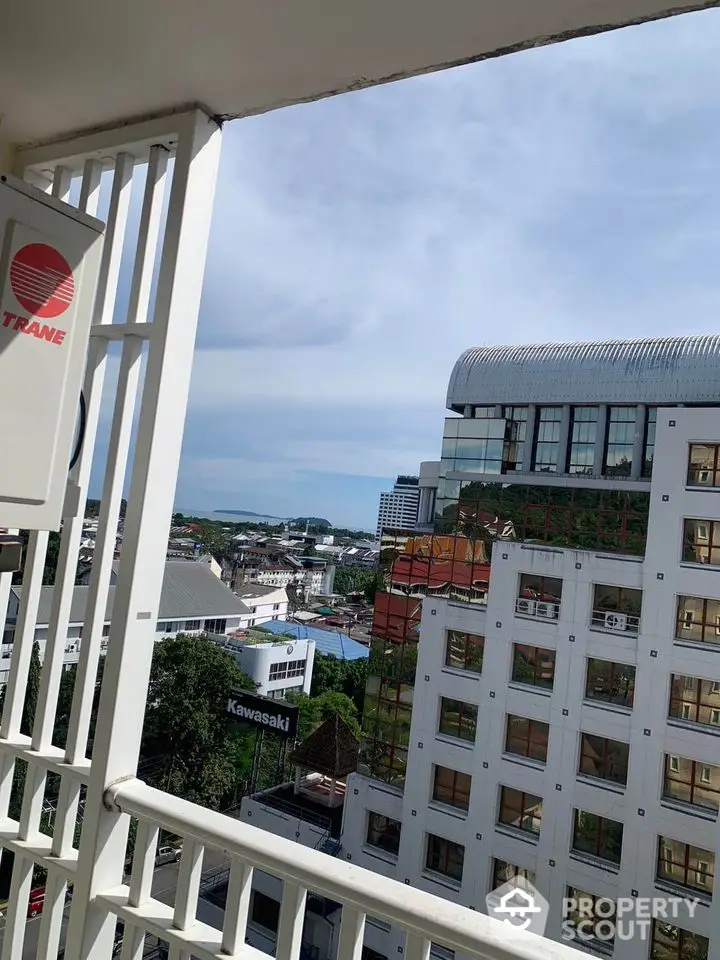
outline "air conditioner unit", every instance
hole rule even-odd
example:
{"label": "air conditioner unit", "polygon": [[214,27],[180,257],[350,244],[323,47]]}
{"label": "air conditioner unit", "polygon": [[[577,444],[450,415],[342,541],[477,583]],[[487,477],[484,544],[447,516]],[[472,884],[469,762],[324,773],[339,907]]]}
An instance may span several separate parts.
{"label": "air conditioner unit", "polygon": [[536,601],[527,599],[519,598],[516,603],[516,613],[523,615],[534,616],[536,611]]}
{"label": "air conditioner unit", "polygon": [[605,627],[610,630],[619,631],[623,631],[627,630],[627,615],[623,613],[611,612],[607,612],[605,615]]}
{"label": "air conditioner unit", "polygon": [[548,602],[537,602],[536,607],[536,616],[540,618],[551,619],[556,619],[556,607],[554,603]]}

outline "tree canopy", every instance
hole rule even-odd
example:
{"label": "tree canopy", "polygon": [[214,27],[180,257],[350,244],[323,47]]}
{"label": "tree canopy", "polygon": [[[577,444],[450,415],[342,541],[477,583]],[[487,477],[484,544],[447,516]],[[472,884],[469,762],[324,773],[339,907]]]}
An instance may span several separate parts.
{"label": "tree canopy", "polygon": [[368,660],[345,661],[332,656],[320,654],[316,652],[313,667],[312,683],[310,693],[311,697],[318,697],[328,693],[342,693],[354,702],[356,713],[362,713],[368,670]]}
{"label": "tree canopy", "polygon": [[357,719],[357,711],[354,703],[349,697],[342,693],[328,691],[319,696],[308,696],[304,694],[288,694],[285,700],[299,707],[298,739],[302,741],[326,720],[337,713],[345,720],[356,735],[360,737],[360,726]]}
{"label": "tree canopy", "polygon": [[194,802],[217,809],[227,795],[232,793],[240,772],[245,769],[254,738],[233,723],[226,711],[228,693],[234,688],[255,690],[255,684],[240,668],[232,656],[207,638],[181,634],[155,645],[148,694],[142,748],[142,757],[158,757],[160,761],[148,779],[155,785]]}

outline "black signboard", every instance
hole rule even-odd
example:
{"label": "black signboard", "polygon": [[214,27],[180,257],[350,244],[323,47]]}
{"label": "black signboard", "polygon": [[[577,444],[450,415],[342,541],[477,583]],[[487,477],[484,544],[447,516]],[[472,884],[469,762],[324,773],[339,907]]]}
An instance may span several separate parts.
{"label": "black signboard", "polygon": [[267,730],[275,732],[287,737],[294,737],[297,732],[298,724],[299,708],[284,702],[245,691],[233,691],[228,699],[227,712],[236,720]]}

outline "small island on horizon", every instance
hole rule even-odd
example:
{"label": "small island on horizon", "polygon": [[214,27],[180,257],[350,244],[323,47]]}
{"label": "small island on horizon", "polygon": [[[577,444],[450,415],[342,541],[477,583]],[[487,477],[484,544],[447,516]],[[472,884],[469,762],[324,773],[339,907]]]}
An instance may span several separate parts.
{"label": "small island on horizon", "polygon": [[333,526],[330,521],[324,518],[314,517],[304,517],[290,518],[258,513],[253,511],[232,509],[222,509],[213,511],[214,514],[261,518],[265,520],[275,520],[292,524],[306,524],[325,527],[329,529]]}

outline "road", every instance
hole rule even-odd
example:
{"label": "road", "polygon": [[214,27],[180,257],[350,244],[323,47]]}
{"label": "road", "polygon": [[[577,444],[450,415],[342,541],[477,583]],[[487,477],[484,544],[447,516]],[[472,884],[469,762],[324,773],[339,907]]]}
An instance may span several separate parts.
{"label": "road", "polygon": [[[179,863],[170,863],[156,869],[153,879],[152,894],[155,899],[170,905],[174,904],[177,886]],[[23,960],[36,960],[38,953],[38,946],[42,916],[27,920],[23,953]],[[203,875],[207,877],[219,872],[229,866],[229,861],[223,852],[210,850],[205,853]],[[65,915],[62,926],[60,942],[62,947],[65,942],[70,906],[69,902],[65,910]],[[5,920],[4,916],[0,921],[0,952],[2,947]]]}

